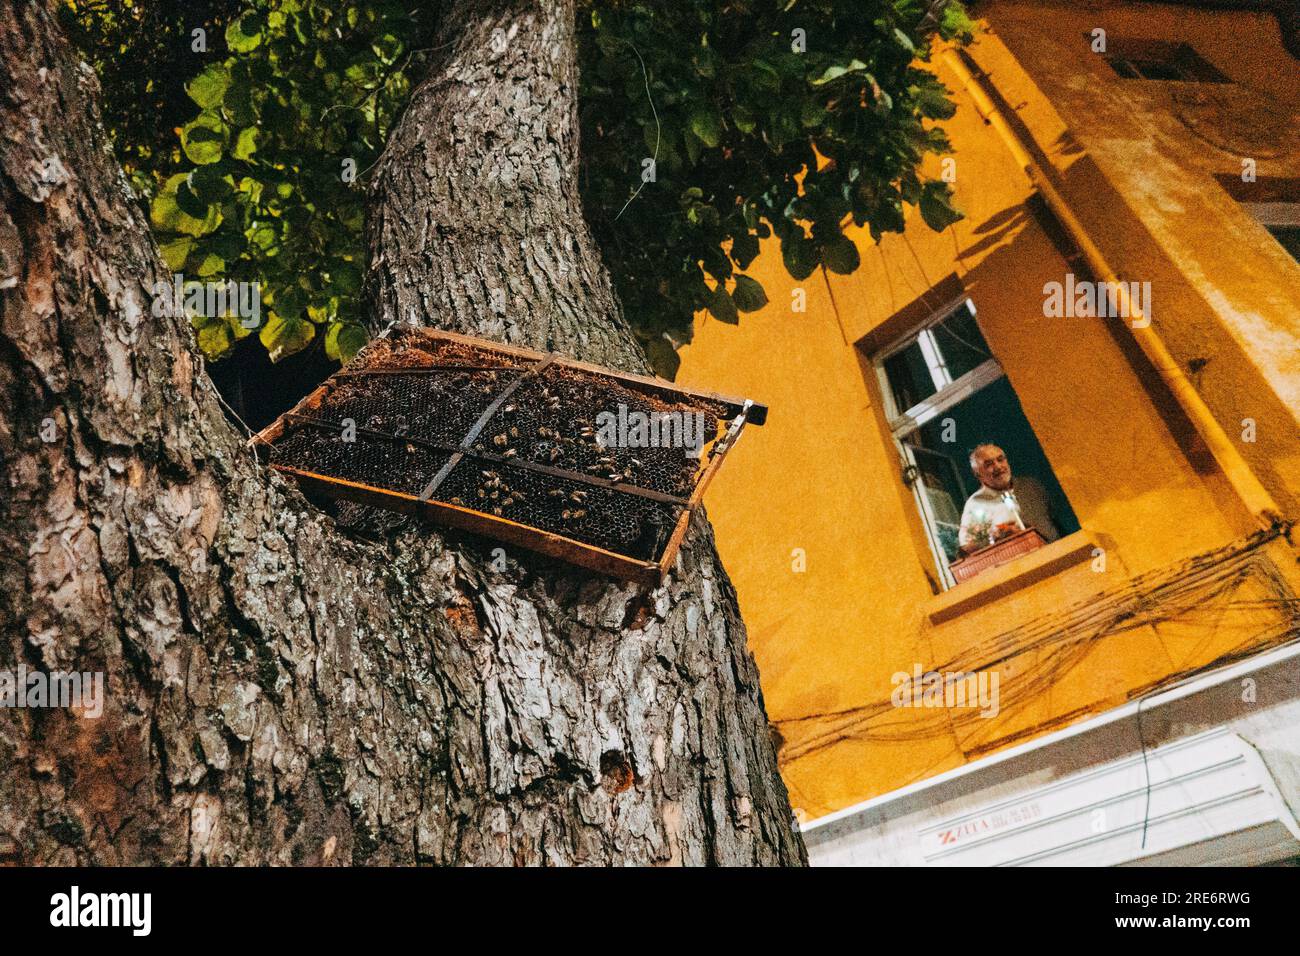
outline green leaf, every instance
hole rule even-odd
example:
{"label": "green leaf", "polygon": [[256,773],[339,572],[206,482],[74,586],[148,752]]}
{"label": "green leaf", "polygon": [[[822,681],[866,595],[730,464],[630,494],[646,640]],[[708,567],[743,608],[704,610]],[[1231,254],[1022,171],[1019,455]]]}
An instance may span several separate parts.
{"label": "green leaf", "polygon": [[855,58],[845,65],[835,64],[827,68],[820,77],[811,81],[815,85],[823,85],[850,73],[867,69],[867,64]]}
{"label": "green leaf", "polygon": [[909,52],[915,52],[915,45],[912,39],[905,33],[901,29],[895,28],[894,33],[894,37],[903,48]]}
{"label": "green leaf", "polygon": [[177,203],[177,191],[186,180],[186,174],[177,174],[170,177],[151,203],[151,220],[154,226],[162,232],[181,233],[191,236],[201,236],[213,231],[221,224],[222,218],[219,206],[209,207],[205,218],[199,219],[184,212]]}
{"label": "green leaf", "polygon": [[738,324],[739,318],[737,304],[723,286],[719,284],[717,288],[711,291],[706,300],[708,311],[721,321],[728,324]]}
{"label": "green leaf", "polygon": [[705,145],[711,148],[715,148],[720,144],[722,130],[720,120],[717,114],[711,110],[697,110],[690,118],[690,129]]}
{"label": "green leaf", "polygon": [[252,88],[246,76],[237,75],[232,78],[223,98],[223,106],[229,118],[236,126],[245,127],[255,125],[257,119],[252,97]]}
{"label": "green leaf", "polygon": [[947,98],[947,90],[938,81],[919,84],[912,89],[917,111],[923,116],[930,119],[945,120],[951,118],[955,113],[957,105]]}
{"label": "green leaf", "polygon": [[780,90],[781,82],[781,75],[778,69],[763,59],[751,59],[748,64],[754,87],[761,92],[768,93],[775,93]]}
{"label": "green leaf", "polygon": [[213,319],[204,323],[197,331],[197,341],[200,348],[207,358],[214,361],[220,359],[233,347],[235,339],[227,322],[220,319]]}
{"label": "green leaf", "polygon": [[748,268],[760,251],[758,236],[748,232],[742,232],[734,236],[730,252],[731,256],[742,269]]}
{"label": "green leaf", "polygon": [[688,130],[684,134],[684,142],[689,162],[693,165],[698,164],[701,154],[701,146],[702,142],[698,136]]}
{"label": "green leaf", "polygon": [[223,122],[214,113],[204,112],[181,129],[182,147],[186,156],[194,163],[200,165],[214,163],[221,159],[228,132]]}
{"label": "green leaf", "polygon": [[194,245],[194,238],[184,237],[161,244],[159,249],[164,261],[172,271],[177,272],[183,269],[185,261]]}
{"label": "green leaf", "polygon": [[325,350],[328,357],[339,361],[344,364],[350,361],[366,343],[369,337],[367,331],[359,325],[350,323],[336,322],[330,325],[327,331],[325,342]]}
{"label": "green leaf", "polygon": [[205,220],[208,214],[209,204],[197,197],[189,185],[188,177],[178,184],[175,195],[177,204],[182,212],[198,220]]}
{"label": "green leaf", "polygon": [[239,179],[237,187],[240,192],[245,194],[249,197],[249,201],[255,206],[260,204],[262,195],[264,188],[264,183],[252,177],[245,176]]}
{"label": "green leaf", "polygon": [[404,47],[402,41],[389,33],[372,42],[371,48],[381,62],[387,65],[393,63],[403,51]]}
{"label": "green leaf", "polygon": [[185,88],[191,99],[205,110],[221,104],[230,82],[230,75],[224,64],[215,63],[208,66],[188,83]]}
{"label": "green leaf", "polygon": [[280,317],[275,311],[269,311],[267,320],[259,334],[259,339],[266,348],[272,362],[277,362],[303,349],[313,340],[315,333],[315,326],[310,322],[298,317],[287,319]]}
{"label": "green leaf", "polygon": [[251,159],[256,151],[259,132],[256,128],[250,127],[240,131],[237,136],[236,141],[231,153],[234,158],[246,161]]}
{"label": "green leaf", "polygon": [[757,127],[757,121],[753,114],[747,109],[742,106],[737,106],[732,110],[731,119],[733,123],[739,131],[747,135],[752,134]]}
{"label": "green leaf", "polygon": [[829,114],[824,104],[814,99],[807,99],[801,105],[800,118],[802,126],[810,129],[821,125],[827,118]]}
{"label": "green leaf", "polygon": [[670,380],[674,378],[680,365],[680,359],[672,345],[665,336],[660,335],[650,338],[644,345],[645,351],[653,369],[657,375]]}
{"label": "green leaf", "polygon": [[340,295],[350,295],[355,293],[359,290],[362,277],[360,268],[352,262],[338,262],[330,266],[329,273],[329,288],[331,294]]}
{"label": "green leaf", "polygon": [[228,48],[234,53],[246,53],[255,49],[262,43],[262,38],[258,24],[251,14],[230,23],[226,28],[225,36]]}
{"label": "green leaf", "polygon": [[250,335],[256,326],[243,324],[247,319],[237,315],[226,316],[224,320],[231,331],[236,342],[240,341]]}
{"label": "green leaf", "polygon": [[222,171],[219,164],[212,164],[197,167],[188,174],[186,184],[195,197],[206,206],[224,200],[233,193],[233,184]]}
{"label": "green leaf", "polygon": [[758,311],[768,303],[768,299],[762,285],[751,277],[744,275],[737,275],[735,279],[735,286],[732,295],[736,308],[741,312],[747,313]]}
{"label": "green leaf", "polygon": [[856,270],[860,264],[860,256],[856,245],[849,238],[841,236],[824,247],[822,254],[823,263],[829,271],[839,274],[846,275]]}
{"label": "green leaf", "polygon": [[963,214],[953,208],[950,203],[951,195],[948,185],[940,181],[928,181],[923,186],[919,207],[923,219],[932,230],[941,231],[963,218]]}
{"label": "green leaf", "polygon": [[226,264],[222,258],[209,252],[204,254],[202,258],[194,268],[194,272],[200,277],[205,278],[222,274],[224,271]]}
{"label": "green leaf", "polygon": [[797,227],[791,234],[782,240],[781,249],[784,263],[789,274],[798,281],[804,279],[812,274],[818,263],[818,258],[815,243],[806,237]]}
{"label": "green leaf", "polygon": [[718,57],[710,47],[700,47],[695,53],[693,60],[696,71],[702,78],[713,78],[716,74],[718,62]]}

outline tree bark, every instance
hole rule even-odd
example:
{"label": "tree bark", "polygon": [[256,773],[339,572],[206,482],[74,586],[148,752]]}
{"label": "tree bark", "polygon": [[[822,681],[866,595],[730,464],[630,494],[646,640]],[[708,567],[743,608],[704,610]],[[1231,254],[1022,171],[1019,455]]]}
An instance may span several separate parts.
{"label": "tree bark", "polygon": [[[259,467],[223,415],[183,320],[152,314],[152,287],[167,275],[97,119],[95,79],[58,34],[47,3],[0,0],[0,579],[0,668],[105,672],[107,701],[99,719],[68,709],[0,709],[0,861],[31,863],[799,864],[807,860],[781,783],[733,589],[716,558],[707,522],[698,518],[675,570],[661,588],[640,590],[519,553],[494,572],[490,542],[417,527],[384,544],[352,538],[277,476]],[[375,174],[369,290],[377,324],[413,319],[629,368],[642,364],[582,217],[578,194],[572,1],[556,4],[462,2],[449,17],[450,56],[416,94]]]}

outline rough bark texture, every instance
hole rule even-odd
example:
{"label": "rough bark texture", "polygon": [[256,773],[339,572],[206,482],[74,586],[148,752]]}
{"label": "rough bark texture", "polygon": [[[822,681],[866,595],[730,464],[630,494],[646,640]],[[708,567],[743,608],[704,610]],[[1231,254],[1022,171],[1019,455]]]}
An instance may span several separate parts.
{"label": "rough bark texture", "polygon": [[[34,863],[802,863],[806,856],[791,821],[732,588],[701,519],[664,587],[642,592],[526,555],[512,555],[506,572],[491,570],[490,543],[415,529],[384,545],[352,539],[279,478],[259,469],[223,416],[182,321],[152,315],[152,284],[166,274],[97,120],[95,78],[58,37],[47,4],[0,0],[0,666],[106,672],[108,701],[99,720],[65,710],[0,709],[0,860]],[[575,184],[573,6],[466,3],[452,14],[452,56],[416,96],[376,174],[372,292],[380,324],[401,316],[629,367],[640,361],[582,219]]]}

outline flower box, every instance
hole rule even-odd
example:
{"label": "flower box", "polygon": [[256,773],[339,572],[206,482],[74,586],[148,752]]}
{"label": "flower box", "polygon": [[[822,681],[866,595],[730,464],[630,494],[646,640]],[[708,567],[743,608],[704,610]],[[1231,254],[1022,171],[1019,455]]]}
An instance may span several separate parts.
{"label": "flower box", "polygon": [[1035,528],[1029,528],[1023,531],[1018,532],[990,546],[950,564],[949,568],[958,583],[967,581],[986,571],[1003,564],[1015,558],[1032,552],[1042,547],[1046,542]]}

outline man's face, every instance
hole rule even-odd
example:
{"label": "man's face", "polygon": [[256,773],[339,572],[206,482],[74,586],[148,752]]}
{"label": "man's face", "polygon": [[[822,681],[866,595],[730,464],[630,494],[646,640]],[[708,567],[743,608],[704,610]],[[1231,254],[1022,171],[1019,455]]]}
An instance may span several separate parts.
{"label": "man's face", "polygon": [[986,445],[976,451],[974,472],[984,486],[999,491],[1004,491],[1011,487],[1012,472],[1004,452],[998,446]]}

